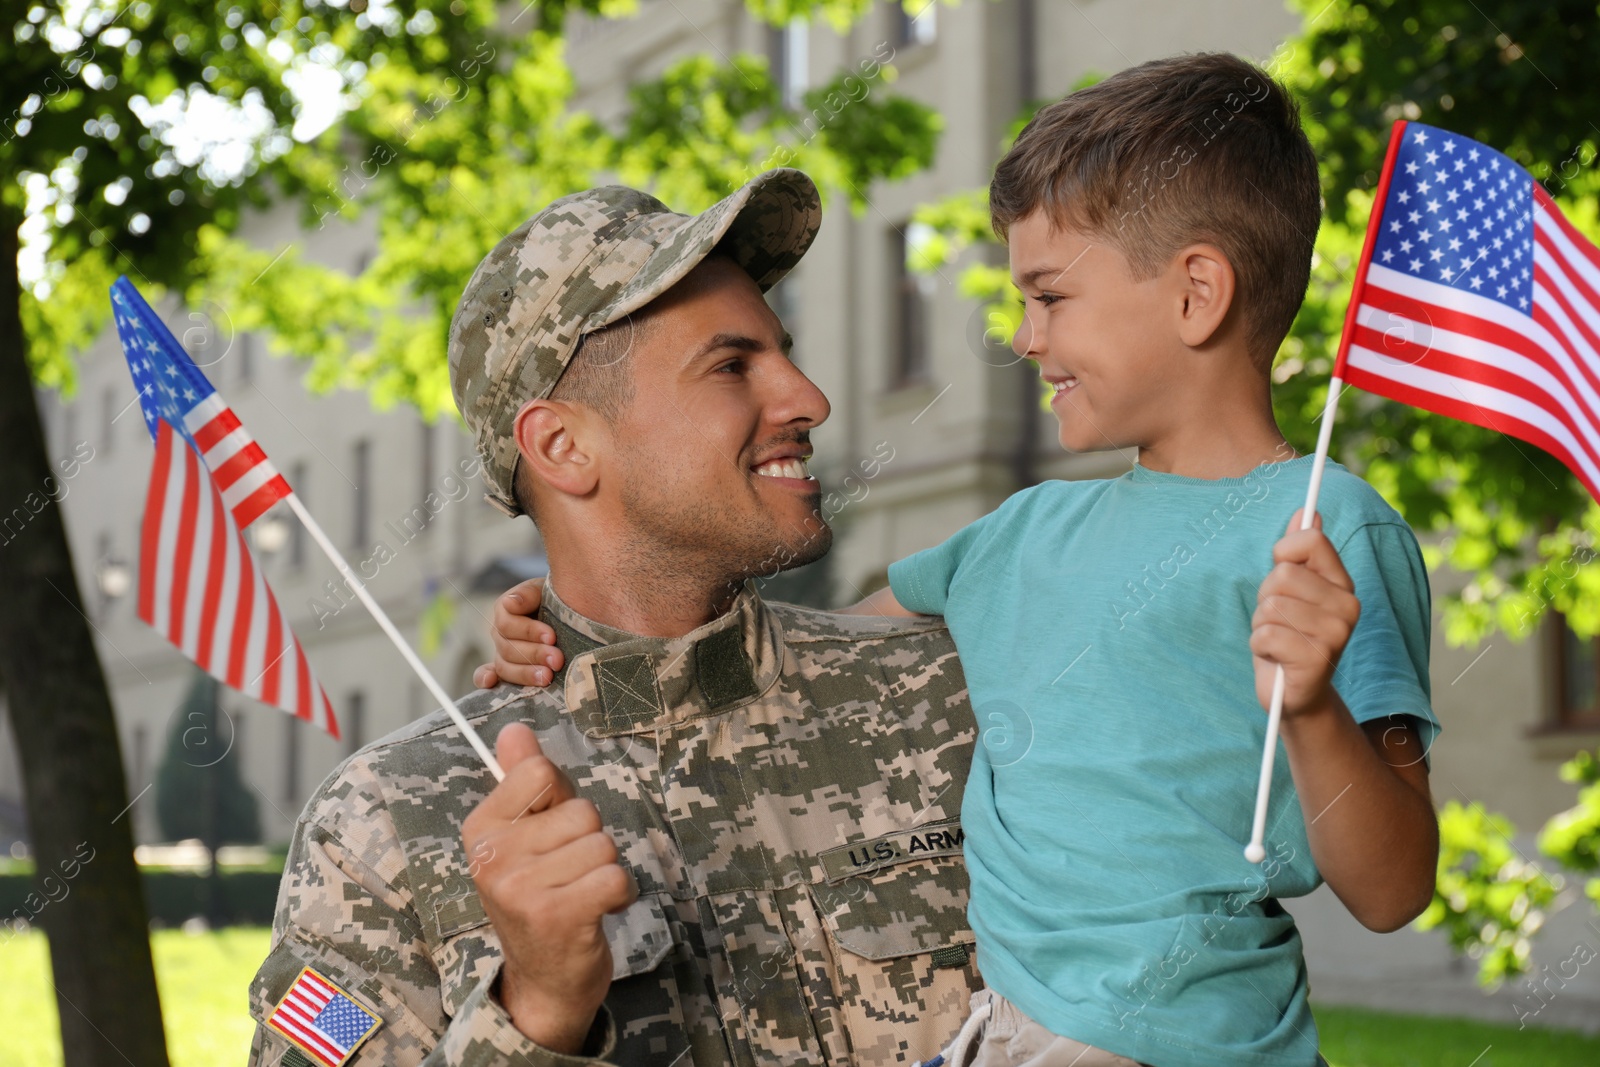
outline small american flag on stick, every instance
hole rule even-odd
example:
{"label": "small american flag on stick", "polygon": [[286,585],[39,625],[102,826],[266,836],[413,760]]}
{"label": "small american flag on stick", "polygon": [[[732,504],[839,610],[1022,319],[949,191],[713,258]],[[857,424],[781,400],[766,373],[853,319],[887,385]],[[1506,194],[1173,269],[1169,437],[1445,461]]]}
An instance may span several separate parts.
{"label": "small american flag on stick", "polygon": [[141,536],[138,615],[204,670],[232,688],[318,725],[339,737],[334,711],[240,531],[292,492],[290,486],[129,280],[121,276],[111,288],[116,324],[155,450]]}
{"label": "small american flag on stick", "polygon": [[[1528,172],[1504,154],[1460,134],[1405,120],[1395,122],[1378,185],[1325,406],[1301,527],[1310,527],[1343,383],[1524,440],[1554,454],[1600,501],[1600,249],[1577,231]],[[1276,671],[1248,858],[1261,863],[1266,812],[1283,700],[1284,673]]]}
{"label": "small american flag on stick", "polygon": [[1401,121],[1394,126],[1356,279],[1334,376],[1365,390],[1522,439],[1558,457],[1600,500],[1600,250],[1574,228],[1531,175],[1507,156],[1472,139],[1439,128]]}

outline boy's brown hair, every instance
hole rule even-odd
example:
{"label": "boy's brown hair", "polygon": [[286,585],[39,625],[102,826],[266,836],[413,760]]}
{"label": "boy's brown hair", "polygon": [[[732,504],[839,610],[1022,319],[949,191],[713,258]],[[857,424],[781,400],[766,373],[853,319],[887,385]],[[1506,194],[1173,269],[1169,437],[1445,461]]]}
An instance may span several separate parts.
{"label": "boy's brown hair", "polygon": [[1315,155],[1300,124],[1298,105],[1283,87],[1255,65],[1226,53],[1203,53],[1152,61],[1123,71],[1038,111],[998,166],[989,189],[994,231],[1004,240],[1011,225],[1041,209],[1053,223],[1101,237],[1126,256],[1136,277],[1152,277],[1179,249],[1196,242],[1212,243],[1226,254],[1236,276],[1236,296],[1251,356],[1267,369],[1304,299],[1320,212],[1320,189]]}

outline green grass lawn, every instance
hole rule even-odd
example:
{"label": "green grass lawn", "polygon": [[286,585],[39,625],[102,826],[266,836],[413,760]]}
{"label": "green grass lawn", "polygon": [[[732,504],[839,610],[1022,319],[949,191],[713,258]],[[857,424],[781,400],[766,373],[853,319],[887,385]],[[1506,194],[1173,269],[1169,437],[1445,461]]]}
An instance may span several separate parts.
{"label": "green grass lawn", "polygon": [[[1600,1062],[1600,1037],[1457,1020],[1398,1015],[1348,1008],[1321,1008],[1316,1011],[1325,1055],[1332,1067],[1593,1067]],[[195,937],[175,930],[153,934],[153,948],[173,1067],[244,1067],[254,1026],[245,1008],[245,989],[268,948],[269,931],[257,928],[235,928]],[[46,943],[41,933],[30,933],[0,944],[0,1064],[4,1067],[60,1067],[61,1057]]]}
{"label": "green grass lawn", "polygon": [[[244,1067],[255,1026],[246,1008],[246,987],[268,951],[269,931],[264,928],[232,928],[197,936],[173,929],[152,934],[153,951],[172,1067]],[[0,943],[0,1063],[7,1067],[61,1067],[62,1057],[46,940],[41,933],[31,932]]]}
{"label": "green grass lawn", "polygon": [[1504,1026],[1465,1020],[1398,1015],[1360,1009],[1327,1007],[1315,1009],[1324,1056],[1332,1067],[1594,1067],[1600,1063],[1600,1038],[1571,1032]]}

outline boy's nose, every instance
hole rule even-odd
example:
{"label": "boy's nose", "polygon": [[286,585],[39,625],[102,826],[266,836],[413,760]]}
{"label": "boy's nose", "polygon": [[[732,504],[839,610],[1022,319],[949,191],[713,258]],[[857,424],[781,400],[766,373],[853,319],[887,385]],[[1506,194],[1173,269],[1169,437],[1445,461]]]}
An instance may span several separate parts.
{"label": "boy's nose", "polygon": [[1028,313],[1024,311],[1021,322],[1013,336],[1011,343],[1012,350],[1020,357],[1037,361],[1039,357],[1035,342],[1040,339],[1040,332],[1034,330]]}

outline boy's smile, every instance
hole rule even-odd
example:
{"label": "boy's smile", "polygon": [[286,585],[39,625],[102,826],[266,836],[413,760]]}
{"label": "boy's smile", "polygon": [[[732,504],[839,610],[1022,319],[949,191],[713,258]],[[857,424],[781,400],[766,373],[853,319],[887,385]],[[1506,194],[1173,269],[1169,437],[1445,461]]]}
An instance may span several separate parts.
{"label": "boy's smile", "polygon": [[1037,362],[1042,380],[1051,387],[1050,407],[1059,421],[1062,447],[1079,452],[1146,445],[1161,413],[1173,414],[1166,394],[1176,383],[1177,355],[1160,324],[1173,299],[1163,271],[1148,280],[1135,280],[1124,255],[1099,238],[1053,225],[1043,212],[1036,212],[1012,225],[1008,233],[1013,277],[1025,298],[1024,317],[1011,346],[1020,356]]}

